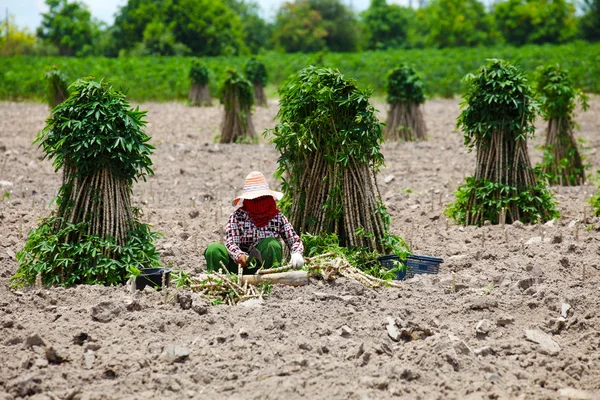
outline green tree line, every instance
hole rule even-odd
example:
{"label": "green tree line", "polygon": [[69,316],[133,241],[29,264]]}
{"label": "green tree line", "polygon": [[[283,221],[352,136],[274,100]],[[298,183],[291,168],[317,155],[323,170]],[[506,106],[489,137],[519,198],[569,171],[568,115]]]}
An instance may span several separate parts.
{"label": "green tree line", "polygon": [[0,55],[22,54],[76,56],[138,56],[157,55],[230,56],[255,54],[267,51],[286,52],[351,52],[363,50],[468,47],[497,45],[560,44],[577,40],[600,41],[600,0],[579,0],[577,13],[575,0],[499,0],[488,6],[477,0],[432,0],[417,8],[405,7],[382,0],[372,0],[367,10],[358,15],[341,0],[289,0],[281,5],[272,21],[266,21],[260,15],[260,8],[254,0],[129,0],[117,10],[114,23],[109,26],[94,19],[86,5],[76,0],[45,0],[49,11],[42,14],[42,21],[35,34],[18,28],[9,20],[3,22],[0,39]]}

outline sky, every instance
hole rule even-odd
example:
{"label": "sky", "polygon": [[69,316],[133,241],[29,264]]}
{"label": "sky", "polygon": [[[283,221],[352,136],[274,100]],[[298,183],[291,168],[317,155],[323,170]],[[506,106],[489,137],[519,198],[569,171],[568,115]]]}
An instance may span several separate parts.
{"label": "sky", "polygon": [[[4,19],[7,7],[10,15],[14,15],[17,26],[21,27],[28,27],[31,31],[35,31],[36,27],[40,24],[41,18],[40,14],[47,11],[44,0],[0,0],[0,15]],[[125,4],[127,0],[81,0],[90,8],[92,16],[111,25],[114,21],[114,15],[117,11],[119,7]],[[279,7],[286,0],[257,0],[257,3],[261,6],[263,18],[272,19]],[[367,8],[371,0],[341,0],[351,6],[357,11],[361,11]],[[408,0],[388,0],[388,3],[395,3],[404,5],[408,5]]]}

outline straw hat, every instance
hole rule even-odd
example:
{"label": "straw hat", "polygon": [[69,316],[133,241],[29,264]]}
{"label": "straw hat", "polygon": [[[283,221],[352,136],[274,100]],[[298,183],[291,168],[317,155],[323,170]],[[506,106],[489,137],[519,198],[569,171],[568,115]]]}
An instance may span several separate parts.
{"label": "straw hat", "polygon": [[248,199],[249,200],[258,198],[264,196],[272,196],[276,200],[281,200],[283,193],[270,190],[266,178],[261,172],[253,171],[246,177],[242,194],[233,200],[233,206],[241,205],[240,200]]}

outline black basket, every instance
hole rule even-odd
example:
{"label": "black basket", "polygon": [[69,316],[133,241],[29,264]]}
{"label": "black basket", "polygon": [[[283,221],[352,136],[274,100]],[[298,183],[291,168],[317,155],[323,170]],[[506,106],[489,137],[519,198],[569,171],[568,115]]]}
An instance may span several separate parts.
{"label": "black basket", "polygon": [[409,255],[406,260],[402,260],[396,255],[386,255],[378,258],[382,266],[391,269],[397,266],[396,262],[400,262],[407,266],[406,270],[397,271],[395,280],[403,280],[414,277],[415,275],[424,274],[437,274],[439,271],[439,265],[444,262],[443,259],[434,257],[414,255]]}
{"label": "black basket", "polygon": [[[400,260],[400,257],[394,254],[392,255],[387,255],[378,257],[380,264],[384,267],[388,269],[392,269],[397,267],[399,262],[405,265],[404,261]],[[406,280],[407,268],[403,268],[396,271],[396,276],[395,280]]]}
{"label": "black basket", "polygon": [[147,268],[141,269],[141,273],[137,276],[135,281],[137,290],[142,290],[148,285],[158,290],[162,289],[162,277],[164,272],[165,278],[165,285],[169,286],[171,269],[159,268]]}

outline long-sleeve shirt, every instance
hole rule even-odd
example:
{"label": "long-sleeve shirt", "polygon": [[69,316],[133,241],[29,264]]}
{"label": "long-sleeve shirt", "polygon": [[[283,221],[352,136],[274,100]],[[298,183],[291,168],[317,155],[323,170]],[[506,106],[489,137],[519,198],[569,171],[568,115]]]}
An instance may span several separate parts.
{"label": "long-sleeve shirt", "polygon": [[291,253],[303,253],[304,249],[302,242],[300,238],[287,218],[280,211],[264,227],[257,227],[252,220],[249,214],[245,210],[239,209],[231,214],[225,229],[225,244],[230,256],[233,260],[237,260],[239,256],[248,252],[251,246],[256,245],[260,240],[271,237],[276,238],[283,238],[290,249]]}

